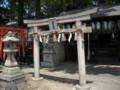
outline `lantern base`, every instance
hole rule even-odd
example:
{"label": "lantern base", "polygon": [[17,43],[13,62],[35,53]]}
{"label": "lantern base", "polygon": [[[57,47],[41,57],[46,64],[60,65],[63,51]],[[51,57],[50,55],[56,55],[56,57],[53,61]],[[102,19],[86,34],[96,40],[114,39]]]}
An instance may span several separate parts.
{"label": "lantern base", "polygon": [[25,82],[25,79],[23,78],[19,78],[19,79],[11,81],[1,80],[0,78],[0,90],[7,90],[9,88],[12,90],[19,90],[17,89],[18,87],[18,86],[24,82]]}
{"label": "lantern base", "polygon": [[2,73],[12,75],[10,74],[15,74],[20,72],[20,67],[3,67],[2,72]]}
{"label": "lantern base", "polygon": [[[2,73],[0,73],[0,86],[1,84],[0,88],[1,88],[2,86],[2,90],[6,90],[5,87],[9,86],[11,84],[12,87],[12,84],[16,85],[16,86],[24,82],[25,82],[25,78],[24,80],[25,74],[22,72],[21,72],[19,67],[10,67],[12,68],[8,67],[3,67]],[[1,90],[1,89],[0,89],[0,90]]]}

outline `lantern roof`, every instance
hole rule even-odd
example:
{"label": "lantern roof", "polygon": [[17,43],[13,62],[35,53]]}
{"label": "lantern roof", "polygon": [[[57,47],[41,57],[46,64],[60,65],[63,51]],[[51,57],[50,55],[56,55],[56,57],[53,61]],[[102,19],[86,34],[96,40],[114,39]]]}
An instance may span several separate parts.
{"label": "lantern roof", "polygon": [[16,32],[9,31],[2,39],[3,42],[18,42],[19,41],[18,36]]}

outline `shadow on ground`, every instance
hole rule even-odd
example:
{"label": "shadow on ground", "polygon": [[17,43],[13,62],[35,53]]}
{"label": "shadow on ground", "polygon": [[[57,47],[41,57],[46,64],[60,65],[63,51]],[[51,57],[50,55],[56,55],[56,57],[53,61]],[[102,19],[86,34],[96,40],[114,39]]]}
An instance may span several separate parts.
{"label": "shadow on ground", "polygon": [[105,66],[93,65],[88,65],[86,69],[87,70],[87,74],[97,75],[102,74],[109,74],[115,76],[120,76],[120,67],[111,67],[114,65],[110,65],[103,67]]}
{"label": "shadow on ground", "polygon": [[[92,64],[87,64],[86,67],[86,73],[92,75],[107,74],[113,75],[116,76],[120,76],[120,66],[118,65],[112,65],[108,64],[106,65]],[[65,71],[63,72],[73,74],[78,73],[78,66],[77,62],[65,62],[61,63],[59,66],[52,68],[47,69],[51,72],[60,71]]]}
{"label": "shadow on ground", "polygon": [[[72,84],[75,85],[79,83],[79,81],[75,79],[66,78],[62,77],[54,76],[43,74],[40,75],[40,76],[48,80],[52,80],[57,81],[64,83]],[[31,74],[33,77],[34,75],[34,73],[32,72],[28,73]],[[92,83],[92,81],[87,81],[87,83]]]}

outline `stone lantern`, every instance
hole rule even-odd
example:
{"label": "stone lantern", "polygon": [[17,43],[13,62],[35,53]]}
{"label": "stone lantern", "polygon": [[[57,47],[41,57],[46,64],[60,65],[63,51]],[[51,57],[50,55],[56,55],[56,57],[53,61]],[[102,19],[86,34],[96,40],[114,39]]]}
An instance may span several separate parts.
{"label": "stone lantern", "polygon": [[[14,54],[16,52],[18,52],[18,47],[17,43],[19,42],[18,36],[16,32],[9,31],[4,37],[3,36],[2,43],[3,41],[6,46],[7,47],[3,49],[3,53],[4,51],[7,55],[7,57],[5,62],[5,66],[3,68],[2,73],[0,73],[0,85],[2,82],[2,90],[4,90],[4,88],[8,85],[9,85],[10,82],[12,82],[16,84],[17,85],[25,81],[24,78],[25,74],[20,71],[20,67],[18,67],[18,63],[16,61]],[[0,89],[1,90],[1,87]]]}
{"label": "stone lantern", "polygon": [[14,56],[14,53],[17,52],[18,52],[18,47],[17,43],[19,42],[19,39],[11,35],[15,35],[15,33],[14,33],[10,31],[11,32],[9,32],[4,36],[2,40],[4,43],[5,45],[6,43],[6,48],[2,51],[6,53],[7,53],[7,57],[5,62],[5,66],[9,67],[13,67],[18,65]]}

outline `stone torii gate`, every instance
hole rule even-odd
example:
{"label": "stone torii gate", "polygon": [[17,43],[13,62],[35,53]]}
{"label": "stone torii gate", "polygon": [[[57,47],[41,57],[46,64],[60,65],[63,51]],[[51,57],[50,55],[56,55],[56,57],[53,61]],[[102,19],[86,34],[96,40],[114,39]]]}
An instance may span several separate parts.
{"label": "stone torii gate", "polygon": [[[69,33],[73,33],[76,32],[77,34],[76,38],[77,44],[78,60],[79,77],[79,86],[76,87],[76,90],[78,87],[78,90],[88,90],[88,87],[86,87],[86,76],[85,61],[84,44],[84,33],[90,33],[92,32],[92,28],[91,27],[87,27],[83,25],[82,26],[82,21],[91,20],[91,15],[96,13],[98,12],[98,8],[92,8],[94,9],[90,9],[76,14],[67,15],[63,16],[60,16],[52,18],[37,20],[24,20],[24,23],[26,23],[28,27],[32,27],[34,28],[33,32],[29,33],[30,35],[33,34],[34,38],[34,42],[33,40],[34,46],[34,80],[39,80],[41,79],[40,74],[40,64],[39,47],[39,43],[38,36],[43,36],[44,38],[49,35],[53,35],[53,38],[55,34]],[[68,23],[72,23],[71,22],[75,24],[75,28],[65,29],[66,28],[60,29],[59,25]],[[48,25],[50,26],[50,30],[46,31],[39,30],[38,26],[39,27],[44,26],[48,26]],[[58,38],[60,38],[59,35]],[[51,24],[50,22],[51,20]],[[53,27],[52,25],[53,23]]]}

